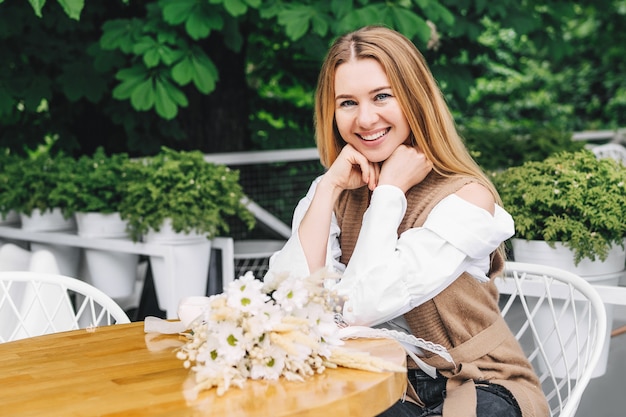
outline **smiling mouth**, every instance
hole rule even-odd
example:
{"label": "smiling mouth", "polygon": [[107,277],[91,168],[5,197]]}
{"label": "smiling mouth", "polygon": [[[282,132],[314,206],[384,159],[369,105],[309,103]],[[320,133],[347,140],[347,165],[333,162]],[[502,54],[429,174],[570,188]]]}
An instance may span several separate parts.
{"label": "smiling mouth", "polygon": [[387,128],[383,130],[376,133],[367,135],[363,135],[357,134],[362,140],[369,141],[374,141],[382,137],[387,134],[390,130],[392,128]]}

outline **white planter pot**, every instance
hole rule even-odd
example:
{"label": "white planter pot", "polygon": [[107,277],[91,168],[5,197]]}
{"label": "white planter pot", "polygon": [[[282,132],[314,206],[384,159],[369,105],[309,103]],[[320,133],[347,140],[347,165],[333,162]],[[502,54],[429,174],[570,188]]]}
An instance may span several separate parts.
{"label": "white planter pot", "polygon": [[[76,224],[74,218],[66,219],[64,218],[59,208],[48,211],[42,212],[36,208],[31,215],[20,214],[21,226],[23,230],[38,232],[74,232],[76,229]],[[77,277],[80,259],[80,249],[75,247],[54,244],[40,243],[33,242],[30,246],[30,250],[34,252],[41,249],[50,251],[55,257],[61,274],[72,277]]]}
{"label": "white planter pot", "polygon": [[21,225],[21,229],[29,231],[72,231],[76,230],[76,225],[74,217],[67,219],[64,218],[60,209],[56,208],[42,213],[39,209],[34,209],[30,216],[20,213]]}
{"label": "white planter pot", "polygon": [[[163,300],[174,299],[176,303],[185,297],[206,295],[207,282],[211,248],[211,241],[206,236],[195,233],[177,233],[172,229],[170,221],[166,221],[159,232],[149,231],[144,237],[145,243],[166,245],[170,246],[172,265],[166,265],[164,257],[151,256],[150,260],[159,307],[163,310],[168,309]],[[176,283],[172,287],[168,279],[168,274],[173,274]]]}
{"label": "white planter pot", "polygon": [[[139,255],[135,254],[95,249],[84,249],[86,267],[92,284],[113,298],[119,298],[128,297],[134,293]],[[121,219],[118,213],[76,213],[76,219],[79,236],[96,239],[117,239],[130,240],[126,228],[126,222]],[[111,241],[111,246],[115,247],[115,242]]]}
{"label": "white planter pot", "polygon": [[[574,264],[574,255],[572,251],[561,243],[555,243],[556,247],[552,248],[544,241],[529,241],[521,239],[511,239],[515,261],[544,265],[559,268],[577,274],[592,284],[617,286],[624,271],[626,260],[626,251],[617,245],[610,249],[608,258],[604,261],[584,259],[577,265]],[[592,377],[598,377],[605,374],[608,360],[610,340],[610,330],[607,333],[602,355]],[[613,305],[606,303],[608,330],[612,328],[613,316]],[[559,322],[564,328],[573,327],[573,319],[564,318]],[[551,352],[550,344],[546,344],[549,358],[557,354]],[[564,370],[557,370],[557,374],[563,375]],[[576,356],[572,351],[572,359]],[[558,343],[555,339],[554,344]],[[558,350],[555,346],[554,351]]]}

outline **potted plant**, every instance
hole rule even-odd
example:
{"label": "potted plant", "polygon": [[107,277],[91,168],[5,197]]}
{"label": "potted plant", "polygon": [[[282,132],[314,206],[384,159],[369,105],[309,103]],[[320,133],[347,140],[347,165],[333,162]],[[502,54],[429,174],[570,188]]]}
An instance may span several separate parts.
{"label": "potted plant", "polygon": [[[588,149],[574,152],[559,152],[542,161],[525,163],[494,174],[493,181],[501,196],[504,206],[515,220],[515,236],[511,241],[514,259],[520,262],[540,264],[561,268],[577,274],[594,284],[617,285],[624,270],[626,259],[624,244],[626,233],[626,167],[611,159],[598,159]],[[594,372],[594,377],[605,374],[610,340],[608,332],[601,362]],[[609,328],[613,317],[612,305],[606,305]]]}
{"label": "potted plant", "polygon": [[[588,149],[574,152],[559,152],[541,161],[533,161],[509,168],[493,175],[493,181],[501,196],[504,205],[515,221],[515,238],[530,241],[542,241],[552,248],[560,244],[572,251],[574,265],[579,265],[583,260],[596,261],[605,261],[612,250],[623,252],[626,233],[626,167],[608,159],[598,159]],[[624,268],[623,262],[620,269]]]}
{"label": "potted plant", "polygon": [[[119,210],[129,179],[129,157],[124,152],[108,155],[101,146],[91,155],[84,155],[75,160],[65,180],[51,192],[51,197],[62,203],[65,217],[75,215],[78,235],[89,238],[99,238],[130,239],[127,229],[127,222],[121,219]],[[137,254],[92,249],[84,249],[85,261],[89,277],[93,284],[113,298],[119,298],[131,295],[134,289],[138,259]]]}
{"label": "potted plant", "polygon": [[[27,156],[18,158],[4,168],[4,175],[6,180],[11,186],[4,190],[2,198],[4,209],[15,210],[19,215],[22,229],[34,232],[46,232],[57,231],[72,232],[76,229],[74,218],[64,213],[65,202],[55,197],[54,191],[58,185],[67,181],[74,165],[74,159],[62,153],[54,154],[50,151],[55,140],[50,139],[35,150],[29,150]],[[80,257],[80,249],[63,245],[31,243],[30,250],[47,249],[54,254],[62,274],[70,276],[77,276]]]}
{"label": "potted plant", "polygon": [[128,167],[129,159],[127,153],[119,153],[107,155],[103,148],[99,147],[91,156],[84,155],[73,161],[66,174],[64,182],[57,185],[51,193],[50,197],[62,204],[65,217],[70,217],[78,213],[89,213],[93,212],[109,214],[114,213],[119,213],[119,206],[123,198],[128,176],[126,171]]}
{"label": "potted plant", "polygon": [[[128,185],[120,210],[121,217],[128,221],[128,229],[132,238],[136,241],[142,238],[147,243],[165,243],[173,246],[180,261],[175,262],[183,269],[176,272],[177,279],[186,280],[179,293],[174,295],[178,300],[186,296],[205,295],[210,252],[210,239],[220,234],[229,232],[228,220],[232,216],[240,218],[252,229],[255,219],[244,203],[245,196],[239,181],[239,172],[225,166],[206,162],[201,151],[177,151],[164,146],[157,155],[131,162],[132,178]],[[166,280],[162,273],[164,267],[162,258],[150,257],[158,299],[166,299]]]}

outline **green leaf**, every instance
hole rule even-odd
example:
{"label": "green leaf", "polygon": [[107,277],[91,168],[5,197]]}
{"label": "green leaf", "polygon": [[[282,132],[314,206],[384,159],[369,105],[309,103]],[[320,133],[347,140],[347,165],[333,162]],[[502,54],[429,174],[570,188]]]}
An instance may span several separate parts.
{"label": "green leaf", "polygon": [[185,24],[185,28],[188,34],[195,40],[197,40],[208,37],[212,28],[211,21],[207,19],[208,15],[207,17],[204,13],[193,13],[187,20]]}
{"label": "green leaf", "polygon": [[177,114],[178,110],[177,106],[170,97],[163,93],[164,94],[157,94],[156,97],[155,104],[156,112],[162,117],[167,120],[171,120],[175,118]]}
{"label": "green leaf", "polygon": [[100,46],[105,50],[110,50],[119,49],[125,53],[132,53],[135,44],[134,37],[137,34],[141,32],[142,28],[141,22],[136,19],[131,20],[125,19],[107,21],[103,26],[103,33],[100,39]]}
{"label": "green leaf", "polygon": [[80,20],[80,15],[84,7],[84,0],[57,0],[62,7],[66,14],[71,18],[76,20]]}
{"label": "green leaf", "polygon": [[194,69],[192,58],[189,56],[183,59],[176,64],[172,69],[171,75],[175,82],[183,86],[187,84],[192,80]]}
{"label": "green leaf", "polygon": [[148,110],[154,106],[155,102],[155,91],[152,79],[145,79],[142,83],[138,84],[132,92],[130,97],[132,106],[138,110]]}
{"label": "green leaf", "polygon": [[311,18],[316,14],[316,10],[309,6],[293,6],[292,8],[279,12],[278,17],[278,23],[284,26],[287,36],[294,41],[302,37],[309,29]]}
{"label": "green leaf", "polygon": [[41,11],[46,2],[46,0],[28,0],[35,12],[36,16],[41,18],[43,16],[42,15]]}
{"label": "green leaf", "polygon": [[149,50],[155,47],[157,44],[155,40],[149,36],[143,36],[135,42],[133,46],[133,53],[137,55],[141,55],[145,53]]}
{"label": "green leaf", "polygon": [[392,7],[391,12],[394,25],[399,31],[409,38],[412,38],[417,35],[422,42],[426,42],[430,39],[431,31],[425,20],[411,11],[400,7]]}
{"label": "green leaf", "polygon": [[174,102],[181,107],[188,107],[188,101],[186,95],[179,89],[175,86],[168,80],[164,78],[163,84],[167,92]]}
{"label": "green leaf", "polygon": [[194,85],[203,93],[207,94],[214,90],[216,82],[218,79],[218,70],[212,61],[205,55],[203,55],[196,58],[195,56],[192,60],[193,70],[193,77]]}
{"label": "green leaf", "polygon": [[178,61],[183,57],[185,52],[180,50],[175,49],[162,45],[159,50],[162,62],[169,66]]}
{"label": "green leaf", "polygon": [[339,18],[343,17],[353,9],[353,0],[332,0],[331,5],[331,10],[334,15]]}
{"label": "green leaf", "polygon": [[163,18],[168,24],[177,25],[183,23],[193,14],[194,10],[197,6],[197,0],[171,0],[169,1],[162,2],[162,10]]}
{"label": "green leaf", "polygon": [[143,56],[143,60],[147,68],[153,68],[155,67],[159,64],[160,60],[160,55],[158,49],[154,48],[147,51],[146,52]]}
{"label": "green leaf", "polygon": [[113,93],[114,98],[122,100],[130,98],[133,92],[137,87],[141,83],[148,78],[148,74],[146,68],[139,65],[134,66],[134,67],[123,69],[117,72],[116,77],[117,79],[123,81],[118,86],[114,88]]}
{"label": "green leaf", "polygon": [[261,6],[262,2],[262,0],[246,0],[246,3],[251,7],[257,9]]}
{"label": "green leaf", "polygon": [[240,0],[224,0],[224,7],[231,16],[235,17],[240,16],[246,13],[247,9],[247,4]]}
{"label": "green leaf", "polygon": [[347,14],[339,21],[338,28],[339,32],[345,32],[350,31],[365,25],[376,24],[380,24],[382,20],[387,13],[387,7],[382,4],[372,4],[362,8],[354,10]]}
{"label": "green leaf", "polygon": [[[170,94],[170,92],[163,81],[159,79],[155,79],[155,94],[154,101],[156,112],[162,117],[167,120],[170,120],[176,117],[178,111],[178,107],[174,100]],[[172,89],[176,87],[171,86]]]}
{"label": "green leaf", "polygon": [[445,24],[449,26],[453,26],[455,22],[455,18],[453,14],[444,6],[440,3],[436,2],[432,2],[429,11],[434,11],[436,14],[438,19],[442,21]]}
{"label": "green leaf", "polygon": [[227,47],[236,52],[240,52],[243,45],[244,40],[239,28],[237,21],[233,18],[228,18],[224,23],[224,27],[221,33],[224,39],[224,41]]}
{"label": "green leaf", "polygon": [[315,33],[322,37],[326,36],[329,26],[328,22],[325,17],[319,14],[317,14],[312,17],[313,29]]}

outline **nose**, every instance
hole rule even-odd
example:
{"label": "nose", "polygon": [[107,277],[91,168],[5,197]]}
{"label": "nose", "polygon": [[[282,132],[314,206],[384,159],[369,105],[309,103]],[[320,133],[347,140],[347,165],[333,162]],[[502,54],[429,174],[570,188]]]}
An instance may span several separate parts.
{"label": "nose", "polygon": [[377,110],[371,103],[361,103],[358,108],[357,122],[361,128],[370,128],[378,121],[379,117]]}

